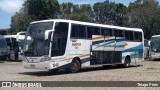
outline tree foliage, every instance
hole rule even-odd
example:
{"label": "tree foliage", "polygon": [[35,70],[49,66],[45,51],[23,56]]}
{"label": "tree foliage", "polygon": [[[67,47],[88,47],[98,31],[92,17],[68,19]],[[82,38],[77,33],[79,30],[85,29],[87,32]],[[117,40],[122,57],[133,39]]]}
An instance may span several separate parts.
{"label": "tree foliage", "polygon": [[66,19],[76,20],[81,21],[89,22],[92,21],[92,17],[93,13],[91,5],[87,4],[77,5],[76,3],[75,5],[72,3],[62,3],[61,8],[61,13],[59,18]]}
{"label": "tree foliage", "polygon": [[133,3],[130,3],[129,8],[128,6],[129,12],[129,21],[128,19],[129,23],[129,26],[132,27],[142,28],[144,32],[145,36],[145,38],[146,38],[150,39],[151,35],[158,34],[160,33],[160,8],[159,3],[155,0],[138,0]]}
{"label": "tree foliage", "polygon": [[60,6],[57,0],[26,0],[23,5],[22,9],[13,16],[12,15],[11,21],[11,25],[10,25],[11,27],[9,31],[7,32],[10,34],[14,34],[20,31],[26,31],[28,26],[31,21],[36,21],[40,20],[49,19],[57,18],[57,15],[60,11]]}
{"label": "tree foliage", "polygon": [[60,9],[60,6],[57,0],[26,0],[23,6],[24,6],[26,13],[31,16],[32,19],[37,20],[41,20],[45,19],[56,18],[56,16]]}
{"label": "tree foliage", "polygon": [[26,31],[27,28],[29,23],[30,23],[31,19],[28,14],[23,13],[19,12],[17,12],[14,16],[13,15],[11,19],[11,23],[10,27],[11,25],[10,31],[9,29],[7,33],[10,34],[16,34],[18,32],[22,31]]}
{"label": "tree foliage", "polygon": [[70,2],[59,4],[57,0],[26,0],[21,10],[14,15],[11,20],[11,27],[9,31],[9,33],[13,33],[14,34],[20,31],[26,31],[27,29],[28,24],[32,21],[48,19],[52,19],[56,18],[65,19],[75,20],[89,22],[105,24],[122,26],[129,27],[138,28],[142,28],[144,32],[146,38],[150,39],[151,35],[158,34],[160,33],[160,6],[157,0],[134,0],[136,1],[130,3],[129,6],[127,6],[121,3],[109,2],[111,1],[107,0],[103,2],[98,2],[94,4],[74,4]]}
{"label": "tree foliage", "polygon": [[126,15],[127,11],[127,7],[124,5],[119,3],[117,4],[113,2],[110,2],[107,0],[104,2],[99,2],[94,4],[93,8],[94,12],[95,22],[105,24],[116,25],[123,26],[125,21],[127,17]]}

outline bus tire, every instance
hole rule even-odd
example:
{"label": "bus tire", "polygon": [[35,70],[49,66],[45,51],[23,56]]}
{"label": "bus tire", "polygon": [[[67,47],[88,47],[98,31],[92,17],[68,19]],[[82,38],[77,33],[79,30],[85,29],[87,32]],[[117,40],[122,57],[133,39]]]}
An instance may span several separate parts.
{"label": "bus tire", "polygon": [[125,62],[123,66],[126,68],[130,67],[130,62],[131,62],[129,57],[126,57],[125,60]]}
{"label": "bus tire", "polygon": [[78,71],[82,68],[81,67],[79,60],[75,59],[71,62],[69,70],[70,73],[75,73],[80,72]]}

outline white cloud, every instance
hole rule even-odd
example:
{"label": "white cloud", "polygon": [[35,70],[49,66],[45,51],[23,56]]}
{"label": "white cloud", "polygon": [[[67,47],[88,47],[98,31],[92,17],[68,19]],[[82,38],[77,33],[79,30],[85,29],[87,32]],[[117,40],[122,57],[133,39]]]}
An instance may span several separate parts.
{"label": "white cloud", "polygon": [[20,10],[20,8],[21,8],[24,1],[25,0],[0,0],[0,9],[8,13],[13,13]]}

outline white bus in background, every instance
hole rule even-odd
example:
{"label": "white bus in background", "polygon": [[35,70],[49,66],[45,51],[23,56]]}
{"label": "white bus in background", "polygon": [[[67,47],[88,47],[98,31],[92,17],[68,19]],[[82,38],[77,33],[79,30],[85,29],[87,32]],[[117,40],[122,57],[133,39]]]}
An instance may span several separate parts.
{"label": "white bus in background", "polygon": [[21,32],[17,33],[17,35],[6,35],[4,36],[7,42],[8,47],[10,47],[9,58],[9,59],[14,60],[21,60],[20,53],[21,51],[22,53],[22,48],[25,36],[25,32]]}
{"label": "white bus in background", "polygon": [[52,19],[54,20],[48,20],[38,21],[30,23],[30,24],[26,33],[26,34],[24,46],[23,52],[24,50],[23,57],[23,65],[25,68],[32,69],[40,69],[52,71],[56,71],[59,69],[65,69],[70,71],[71,72],[78,72],[81,68],[99,65],[104,65],[102,66],[109,65],[120,64],[125,66],[129,68],[130,64],[139,65],[142,60],[143,62],[144,40],[144,35],[142,29],[134,28],[129,28],[116,26],[97,24],[77,21],[57,19]]}
{"label": "white bus in background", "polygon": [[145,39],[144,40],[144,56],[145,60],[147,58],[149,58],[149,40]]}
{"label": "white bus in background", "polygon": [[9,53],[6,40],[5,39],[1,34],[0,36],[0,61],[3,60],[4,60],[8,59],[8,55]]}
{"label": "white bus in background", "polygon": [[150,55],[151,59],[160,59],[160,35],[155,35],[151,37],[151,41],[149,42],[150,46]]}

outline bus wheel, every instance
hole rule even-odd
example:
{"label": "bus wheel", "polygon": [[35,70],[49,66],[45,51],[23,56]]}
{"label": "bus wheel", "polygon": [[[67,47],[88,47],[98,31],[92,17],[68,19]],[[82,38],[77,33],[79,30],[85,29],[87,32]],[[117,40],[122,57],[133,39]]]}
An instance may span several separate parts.
{"label": "bus wheel", "polygon": [[124,65],[125,69],[126,68],[130,67],[130,58],[128,57],[126,57]]}
{"label": "bus wheel", "polygon": [[72,61],[70,65],[69,72],[74,73],[76,73],[80,70],[81,66],[80,68],[80,62],[76,59]]}

